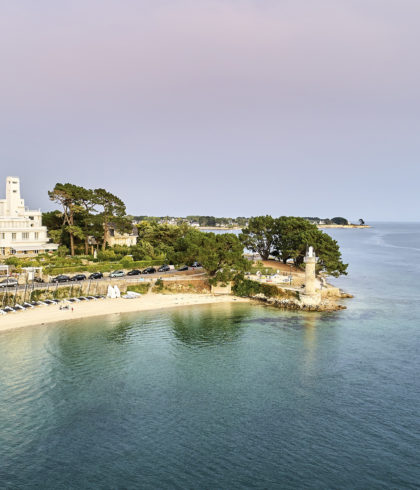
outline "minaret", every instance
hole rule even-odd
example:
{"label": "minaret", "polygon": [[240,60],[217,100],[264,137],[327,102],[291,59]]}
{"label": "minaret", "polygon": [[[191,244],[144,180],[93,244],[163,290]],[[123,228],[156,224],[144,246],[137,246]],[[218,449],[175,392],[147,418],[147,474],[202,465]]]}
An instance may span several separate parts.
{"label": "minaret", "polygon": [[21,216],[24,211],[24,203],[20,195],[20,182],[18,177],[12,177],[8,176],[6,180],[6,215],[12,217],[16,217]]}
{"label": "minaret", "polygon": [[316,290],[316,266],[317,258],[314,251],[311,245],[308,250],[304,260],[306,264],[305,273],[305,294],[310,295],[315,294]]}

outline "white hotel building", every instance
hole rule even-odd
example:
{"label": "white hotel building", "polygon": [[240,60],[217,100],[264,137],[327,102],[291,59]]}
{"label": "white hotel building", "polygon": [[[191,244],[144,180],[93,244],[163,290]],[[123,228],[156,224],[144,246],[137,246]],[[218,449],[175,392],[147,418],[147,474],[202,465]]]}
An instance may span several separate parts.
{"label": "white hotel building", "polygon": [[47,234],[47,228],[42,225],[42,215],[40,210],[30,210],[25,208],[24,201],[20,195],[20,182],[18,177],[7,177],[6,182],[6,198],[0,201],[0,258],[5,256],[16,255],[33,255],[57,250],[58,244],[50,243]]}

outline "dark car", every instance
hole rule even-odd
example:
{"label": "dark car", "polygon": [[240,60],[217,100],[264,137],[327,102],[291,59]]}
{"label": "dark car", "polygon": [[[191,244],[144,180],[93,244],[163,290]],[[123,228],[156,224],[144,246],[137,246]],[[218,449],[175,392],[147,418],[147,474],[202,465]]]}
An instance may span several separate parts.
{"label": "dark car", "polygon": [[195,261],[196,262],[193,262],[192,266],[193,268],[197,268],[201,267],[201,264],[199,262]]}
{"label": "dark car", "polygon": [[158,269],[158,272],[166,272],[171,270],[169,265],[165,265],[167,264],[163,265]]}
{"label": "dark car", "polygon": [[59,275],[57,276],[51,280],[51,282],[56,283],[67,282],[71,280],[69,276],[65,275]]}
{"label": "dark car", "polygon": [[86,275],[82,274],[77,274],[71,278],[71,281],[79,281],[86,280]]}
{"label": "dark car", "polygon": [[134,269],[130,271],[127,273],[127,277],[128,276],[140,275],[142,273],[141,271],[137,269]]}
{"label": "dark car", "polygon": [[90,273],[89,279],[99,279],[103,278],[103,273],[101,272],[96,272],[91,274]]}
{"label": "dark car", "polygon": [[177,271],[188,271],[189,269],[189,268],[186,264],[185,266],[178,268]]}
{"label": "dark car", "polygon": [[15,287],[18,283],[18,281],[14,278],[9,277],[1,281],[0,282],[0,287],[4,288],[9,287]]}
{"label": "dark car", "polygon": [[38,283],[44,283],[45,281],[40,277],[34,277],[33,280],[33,282]]}
{"label": "dark car", "polygon": [[153,267],[148,267],[142,271],[142,274],[151,274],[156,273],[156,269]]}

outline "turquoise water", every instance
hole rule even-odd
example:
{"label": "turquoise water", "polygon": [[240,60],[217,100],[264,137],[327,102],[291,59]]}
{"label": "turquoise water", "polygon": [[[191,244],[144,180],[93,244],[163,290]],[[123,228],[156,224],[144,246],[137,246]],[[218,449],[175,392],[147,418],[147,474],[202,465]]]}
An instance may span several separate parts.
{"label": "turquoise water", "polygon": [[420,418],[420,359],[420,224],[379,224],[371,230],[332,230],[341,245],[345,259],[351,263],[349,277],[335,281],[357,297],[347,301],[348,309],[332,314],[302,314],[240,304],[207,306],[121,316],[23,329],[0,334],[0,488],[84,489],[149,488],[322,488],[420,488]]}

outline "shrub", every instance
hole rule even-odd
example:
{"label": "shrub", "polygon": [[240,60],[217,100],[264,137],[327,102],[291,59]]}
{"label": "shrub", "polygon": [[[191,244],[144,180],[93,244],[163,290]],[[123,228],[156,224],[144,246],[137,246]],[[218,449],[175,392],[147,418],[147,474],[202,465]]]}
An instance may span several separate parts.
{"label": "shrub", "polygon": [[124,256],[120,262],[120,263],[123,268],[127,268],[131,267],[134,261],[132,256],[128,255]]}
{"label": "shrub", "polygon": [[151,284],[147,282],[144,283],[135,285],[131,286],[131,285],[127,288],[127,292],[131,291],[143,294],[145,294],[149,291],[150,287]]}
{"label": "shrub", "polygon": [[232,289],[234,294],[238,296],[245,297],[250,297],[258,295],[256,294],[261,294],[268,298],[288,298],[299,299],[299,293],[295,291],[286,289],[280,288],[274,285],[261,283],[247,279],[244,280],[236,281]]}
{"label": "shrub", "polygon": [[109,250],[99,251],[97,255],[98,261],[108,261],[117,260],[122,256],[117,256],[114,250],[108,249]]}
{"label": "shrub", "polygon": [[57,255],[60,257],[65,257],[69,252],[69,251],[68,247],[64,245],[60,245],[57,250]]}
{"label": "shrub", "polygon": [[3,262],[7,265],[11,265],[18,266],[22,264],[22,260],[16,257],[9,257]]}
{"label": "shrub", "polygon": [[275,285],[262,284],[258,282],[247,279],[236,281],[233,287],[233,291],[235,295],[243,297],[247,297],[254,296],[258,294],[262,294],[268,298],[280,296],[280,291]]}

